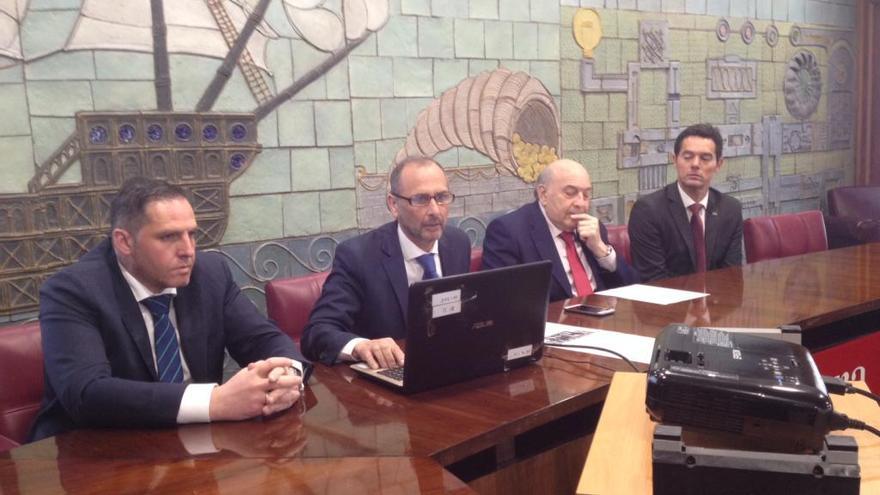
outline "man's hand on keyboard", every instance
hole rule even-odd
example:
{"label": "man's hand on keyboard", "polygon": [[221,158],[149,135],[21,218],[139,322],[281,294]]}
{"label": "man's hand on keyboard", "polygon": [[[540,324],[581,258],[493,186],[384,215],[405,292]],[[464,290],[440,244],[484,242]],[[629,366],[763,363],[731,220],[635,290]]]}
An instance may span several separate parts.
{"label": "man's hand on keyboard", "polygon": [[352,351],[353,357],[366,363],[371,369],[384,368],[403,366],[404,362],[404,353],[394,340],[390,338],[382,338],[380,339],[368,340],[358,343]]}

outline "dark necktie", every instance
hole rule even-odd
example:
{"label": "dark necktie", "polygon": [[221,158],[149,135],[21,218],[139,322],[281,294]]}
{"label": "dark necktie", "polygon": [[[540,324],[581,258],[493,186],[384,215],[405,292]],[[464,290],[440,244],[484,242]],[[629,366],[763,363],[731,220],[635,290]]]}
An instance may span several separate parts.
{"label": "dark necktie", "polygon": [[157,370],[160,381],[170,383],[180,383],[184,380],[177,336],[169,315],[172,299],[172,294],[163,294],[145,299],[141,301],[148,309],[152,316],[154,324],[154,335]]}
{"label": "dark necktie", "polygon": [[439,276],[436,270],[434,255],[430,253],[419,256],[415,258],[418,263],[423,267],[424,271],[423,275],[422,280],[426,280],[438,278]]}
{"label": "dark necktie", "polygon": [[564,240],[566,248],[566,253],[572,274],[573,279],[576,292],[579,297],[587,296],[593,292],[588,276],[579,256],[574,241],[574,237],[572,232],[562,232],[559,236]]}
{"label": "dark necktie", "polygon": [[696,272],[705,272],[707,268],[706,251],[703,222],[700,217],[700,213],[703,207],[701,203],[694,203],[688,207],[692,214],[690,222],[693,237],[696,260]]}

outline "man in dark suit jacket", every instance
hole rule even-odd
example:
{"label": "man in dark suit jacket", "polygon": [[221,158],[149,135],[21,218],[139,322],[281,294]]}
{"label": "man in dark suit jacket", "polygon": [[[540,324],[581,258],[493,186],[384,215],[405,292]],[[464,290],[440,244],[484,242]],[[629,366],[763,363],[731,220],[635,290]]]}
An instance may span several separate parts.
{"label": "man in dark suit jacket", "polygon": [[[536,187],[537,200],[492,221],[487,229],[483,246],[482,267],[488,269],[550,259],[553,263],[550,296],[551,301],[586,295],[595,291],[637,283],[637,276],[622,257],[617,255],[608,242],[607,231],[596,218],[588,214],[592,185],[586,169],[580,163],[563,159],[549,164],[539,176]],[[579,267],[589,267],[585,271],[590,284],[578,290],[574,273]],[[574,271],[570,260],[572,255],[564,238],[566,234],[570,234],[578,260]]]}
{"label": "man in dark suit jacket", "polygon": [[[301,344],[305,356],[329,365],[341,360],[362,360],[372,368],[402,365],[405,356],[393,339],[405,338],[409,285],[424,278],[464,273],[469,270],[470,254],[470,240],[462,230],[446,225],[449,205],[455,197],[449,192],[447,178],[441,167],[432,160],[423,158],[408,158],[391,171],[387,206],[396,220],[364,234],[341,243],[337,248],[332,269],[303,333]],[[421,263],[430,263],[429,268]]]}
{"label": "man in dark suit jacket", "polygon": [[[217,253],[195,253],[196,219],[183,190],[159,180],[137,178],[127,181],[111,205],[111,236],[70,266],[49,279],[40,290],[40,318],[46,379],[43,403],[30,434],[34,440],[79,427],[124,427],[165,426],[180,423],[238,419],[275,413],[291,406],[300,395],[302,359],[292,340],[265,319],[238,289],[224,260]],[[221,379],[225,348],[244,368],[222,385],[217,386]],[[152,313],[156,300],[165,304],[159,313]]]}
{"label": "man in dark suit jacket", "polygon": [[[713,176],[723,166],[722,149],[723,141],[719,131],[709,124],[697,124],[682,131],[676,140],[672,157],[676,167],[678,178],[676,182],[639,199],[632,209],[628,226],[633,264],[643,280],[648,281],[742,264],[742,209],[740,201],[709,187]],[[695,236],[703,235],[704,243],[694,243]],[[693,209],[700,211],[697,220],[693,220]]]}

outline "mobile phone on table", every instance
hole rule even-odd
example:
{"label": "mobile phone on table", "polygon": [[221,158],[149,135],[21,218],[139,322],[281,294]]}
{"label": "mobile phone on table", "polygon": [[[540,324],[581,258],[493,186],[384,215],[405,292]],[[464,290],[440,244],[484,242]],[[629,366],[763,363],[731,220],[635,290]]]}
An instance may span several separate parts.
{"label": "mobile phone on table", "polygon": [[613,314],[616,310],[612,307],[608,307],[586,304],[577,304],[563,307],[565,311],[580,314],[592,316],[603,316]]}

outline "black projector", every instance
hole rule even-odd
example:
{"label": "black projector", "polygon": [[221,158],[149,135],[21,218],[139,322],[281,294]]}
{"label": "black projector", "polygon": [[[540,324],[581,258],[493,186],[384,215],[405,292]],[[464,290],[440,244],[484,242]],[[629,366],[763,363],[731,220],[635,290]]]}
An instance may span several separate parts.
{"label": "black projector", "polygon": [[739,448],[786,452],[817,452],[822,449],[825,436],[831,429],[833,407],[815,363],[805,347],[789,342],[707,328],[694,328],[680,324],[666,326],[656,339],[650,367],[648,371],[646,405],[652,419],[663,424],[679,426],[702,437],[719,439],[723,445],[737,444]]}

